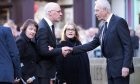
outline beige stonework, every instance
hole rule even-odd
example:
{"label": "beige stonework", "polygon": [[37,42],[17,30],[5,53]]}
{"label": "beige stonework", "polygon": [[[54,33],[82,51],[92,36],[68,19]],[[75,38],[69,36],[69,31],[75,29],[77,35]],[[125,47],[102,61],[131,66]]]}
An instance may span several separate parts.
{"label": "beige stonework", "polygon": [[[106,69],[106,59],[104,58],[92,58],[94,59],[90,59],[90,69],[92,81],[92,84],[107,84],[107,80]],[[140,57],[135,57],[133,58],[134,70],[135,68],[135,73],[133,73],[130,77],[130,84],[140,84]]]}
{"label": "beige stonework", "polygon": [[106,69],[106,59],[104,58],[95,58],[91,60],[90,61],[90,69],[92,81],[92,84],[107,84],[107,80]]}

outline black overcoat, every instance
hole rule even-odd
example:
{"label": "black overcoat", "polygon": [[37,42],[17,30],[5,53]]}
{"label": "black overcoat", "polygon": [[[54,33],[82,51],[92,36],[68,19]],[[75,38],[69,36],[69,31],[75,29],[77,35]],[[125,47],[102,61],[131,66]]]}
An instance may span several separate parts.
{"label": "black overcoat", "polygon": [[[87,53],[82,53],[78,54],[68,54],[67,57],[59,56],[57,61],[57,65],[58,79],[60,79],[60,82],[66,82],[68,84],[91,84],[90,70],[89,65],[89,61]],[[81,44],[80,42],[75,40],[70,39],[66,41],[63,41],[57,46],[60,47],[66,46],[73,47],[78,45],[82,45]]]}

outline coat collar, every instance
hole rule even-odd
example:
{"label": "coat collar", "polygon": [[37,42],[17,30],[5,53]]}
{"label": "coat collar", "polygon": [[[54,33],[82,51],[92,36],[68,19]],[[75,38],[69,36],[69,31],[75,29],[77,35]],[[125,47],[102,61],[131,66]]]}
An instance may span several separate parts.
{"label": "coat collar", "polygon": [[43,17],[42,21],[43,27],[47,29],[48,33],[47,34],[52,37],[52,39],[56,44],[56,38],[54,34],[52,32],[49,25]]}
{"label": "coat collar", "polygon": [[21,35],[27,42],[30,42],[32,40],[30,39],[26,36],[25,32],[22,32]]}
{"label": "coat collar", "polygon": [[108,31],[107,29],[106,35],[104,39],[104,42],[106,46],[107,37],[108,39],[109,36],[111,31],[115,26],[116,22],[115,17],[115,15],[113,14],[108,25]]}

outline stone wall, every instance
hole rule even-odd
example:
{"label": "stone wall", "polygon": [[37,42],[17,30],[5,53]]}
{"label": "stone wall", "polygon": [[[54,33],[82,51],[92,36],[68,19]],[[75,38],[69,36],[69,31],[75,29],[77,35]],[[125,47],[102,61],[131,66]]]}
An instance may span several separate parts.
{"label": "stone wall", "polygon": [[[90,60],[90,70],[91,72],[92,84],[107,84],[107,80],[106,69],[106,59],[104,58],[94,58]],[[130,84],[140,84],[140,57],[134,57],[133,60],[134,65],[135,73],[132,74],[130,78]]]}

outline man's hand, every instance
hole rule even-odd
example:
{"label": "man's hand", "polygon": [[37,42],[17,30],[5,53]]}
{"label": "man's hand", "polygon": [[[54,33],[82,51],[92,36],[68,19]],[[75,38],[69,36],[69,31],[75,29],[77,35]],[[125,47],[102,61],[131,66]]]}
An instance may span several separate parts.
{"label": "man's hand", "polygon": [[30,77],[29,80],[28,78],[26,82],[28,83],[32,83],[33,81],[32,77],[31,79]]}
{"label": "man's hand", "polygon": [[17,79],[14,80],[14,84],[16,84],[20,82],[20,79],[15,78]]}
{"label": "man's hand", "polygon": [[122,70],[122,77],[124,77],[128,76],[129,72],[129,68],[123,67]]}
{"label": "man's hand", "polygon": [[62,47],[62,53],[65,58],[66,56],[66,55],[70,53],[73,49],[73,48],[66,46],[64,47]]}
{"label": "man's hand", "polygon": [[48,45],[49,51],[50,51],[54,49],[53,47],[49,46]]}

